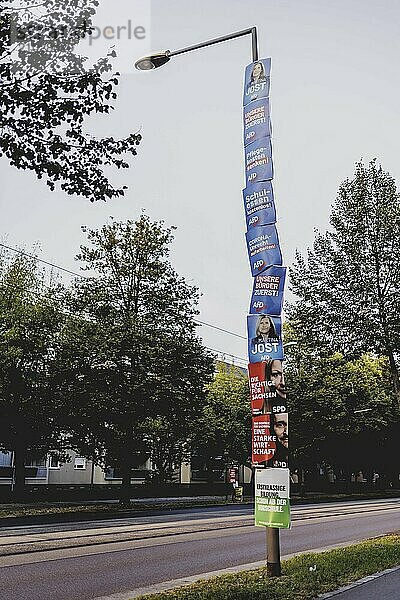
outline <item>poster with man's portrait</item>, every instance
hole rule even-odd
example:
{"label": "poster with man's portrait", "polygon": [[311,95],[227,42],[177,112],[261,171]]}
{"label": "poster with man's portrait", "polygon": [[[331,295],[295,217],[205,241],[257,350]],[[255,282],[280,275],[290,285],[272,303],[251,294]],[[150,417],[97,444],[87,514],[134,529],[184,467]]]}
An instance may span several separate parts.
{"label": "poster with man's portrait", "polygon": [[252,412],[253,416],[264,414],[270,414],[276,412],[284,413],[287,412],[287,397],[284,374],[283,361],[278,359],[270,359],[266,361],[248,364],[250,393]]}
{"label": "poster with man's portrait", "polygon": [[270,429],[271,435],[273,435],[275,439],[275,451],[272,457],[268,460],[267,465],[268,467],[281,468],[289,468],[289,440],[288,417],[288,413],[284,412],[274,411],[271,416]]}
{"label": "poster with man's portrait", "polygon": [[253,416],[252,421],[252,464],[256,466],[263,464],[265,466],[277,468],[289,468],[288,447],[288,413],[274,412],[261,415]]}
{"label": "poster with man's portrait", "polygon": [[276,450],[276,446],[275,435],[271,435],[270,427],[271,423],[271,415],[267,414],[253,417],[252,422],[252,464],[257,466],[267,461],[272,460]]}

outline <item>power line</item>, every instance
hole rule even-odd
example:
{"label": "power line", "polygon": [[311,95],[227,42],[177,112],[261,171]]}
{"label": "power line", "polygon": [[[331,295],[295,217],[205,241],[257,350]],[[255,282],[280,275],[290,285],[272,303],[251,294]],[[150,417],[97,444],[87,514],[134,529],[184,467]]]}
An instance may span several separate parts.
{"label": "power line", "polygon": [[213,328],[220,331],[234,336],[242,339],[247,340],[247,338],[246,337],[236,333],[211,324],[197,319],[194,319],[194,321],[200,324],[205,325],[209,327]]}
{"label": "power line", "polygon": [[84,278],[88,278],[87,277],[81,274],[76,273],[70,270],[55,264],[39,258],[36,256],[25,252],[19,249],[13,248],[2,243],[0,243],[0,246],[7,249],[38,261],[47,265],[58,269],[73,275]]}
{"label": "power line", "polygon": [[[223,356],[228,357],[239,360],[243,362],[247,365],[247,359],[243,358],[244,357],[239,357],[230,353],[211,348],[205,345],[203,347],[210,351]],[[76,314],[76,313],[69,310],[63,305],[61,304],[63,310],[59,311],[64,315],[73,317],[79,319],[83,317],[89,322],[93,320],[86,314],[81,316]],[[32,294],[42,299],[49,300],[49,298],[43,294],[35,290],[31,290]],[[12,284],[8,284],[5,286],[0,287],[13,288]]]}
{"label": "power line", "polygon": [[218,354],[237,359],[244,362],[247,365],[248,362],[247,359],[240,357],[234,355],[230,353],[221,351],[207,347],[206,345],[205,348],[209,350]]}
{"label": "power line", "polygon": [[[84,279],[88,279],[88,277],[80,273],[77,273],[73,271],[42,259],[36,256],[19,249],[11,247],[0,242],[0,246],[6,249],[30,258],[47,265],[65,272],[70,274]],[[215,325],[202,321],[198,319],[194,319],[195,322],[204,325],[222,332],[239,338],[244,340],[248,339],[246,337],[231,331],[225,329]]]}

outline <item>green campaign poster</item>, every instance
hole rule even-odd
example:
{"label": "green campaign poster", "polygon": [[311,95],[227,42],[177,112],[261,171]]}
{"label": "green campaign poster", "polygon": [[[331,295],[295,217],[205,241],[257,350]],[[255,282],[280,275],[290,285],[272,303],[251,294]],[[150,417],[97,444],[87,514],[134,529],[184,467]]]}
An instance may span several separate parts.
{"label": "green campaign poster", "polygon": [[278,468],[255,469],[255,525],[279,528],[290,528],[291,524],[290,519],[290,505],[289,498],[290,482],[289,469]]}

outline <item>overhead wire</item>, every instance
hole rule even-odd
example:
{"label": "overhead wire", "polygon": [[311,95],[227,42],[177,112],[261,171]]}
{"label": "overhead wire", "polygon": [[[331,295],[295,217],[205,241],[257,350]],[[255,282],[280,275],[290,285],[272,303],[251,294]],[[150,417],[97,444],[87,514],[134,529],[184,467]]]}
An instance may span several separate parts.
{"label": "overhead wire", "polygon": [[[6,249],[30,258],[47,265],[67,273],[84,279],[88,279],[88,276],[83,275],[82,273],[78,273],[40,258],[34,255],[17,248],[14,248],[3,243],[0,243],[0,247],[2,247]],[[215,329],[222,332],[239,338],[245,340],[248,338],[239,334],[220,327],[204,321],[194,318],[194,321],[199,324]]]}
{"label": "overhead wire", "polygon": [[[80,278],[87,279],[88,277],[80,273],[78,273],[51,262],[42,259],[33,254],[28,253],[20,249],[9,246],[0,242],[0,246],[8,250],[38,261],[46,265]],[[198,319],[193,319],[197,323],[209,327],[230,335],[246,340],[244,336],[212,324]],[[223,351],[214,349],[207,346],[203,346],[208,350],[217,354],[234,359],[239,360],[247,364],[247,360],[245,358],[236,356],[230,353]],[[63,313],[71,316],[76,316],[63,306],[65,312]],[[38,292],[34,292],[34,294],[40,297],[45,297]]]}

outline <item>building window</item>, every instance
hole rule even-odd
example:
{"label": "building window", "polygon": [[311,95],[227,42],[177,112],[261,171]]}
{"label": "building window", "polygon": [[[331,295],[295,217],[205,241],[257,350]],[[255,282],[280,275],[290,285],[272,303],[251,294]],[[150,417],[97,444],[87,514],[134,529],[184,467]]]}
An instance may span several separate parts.
{"label": "building window", "polygon": [[12,464],[12,453],[10,452],[0,452],[0,467],[10,467]]}
{"label": "building window", "polygon": [[25,466],[28,467],[38,467],[36,468],[42,467],[46,467],[46,458],[43,458],[31,457],[26,459]]}
{"label": "building window", "polygon": [[61,465],[61,464],[58,459],[55,455],[50,455],[48,465],[50,469],[60,469]]}
{"label": "building window", "polygon": [[85,470],[86,468],[86,459],[84,458],[79,457],[75,457],[74,462],[74,469],[77,470]]}

